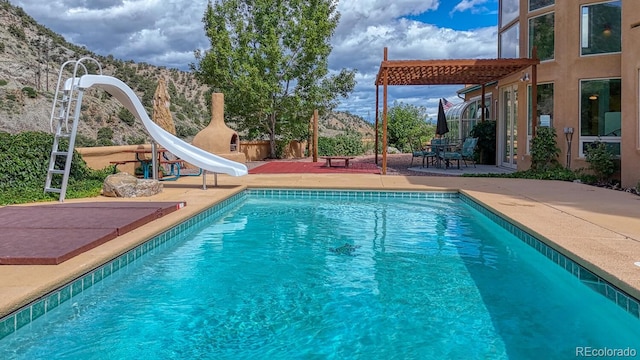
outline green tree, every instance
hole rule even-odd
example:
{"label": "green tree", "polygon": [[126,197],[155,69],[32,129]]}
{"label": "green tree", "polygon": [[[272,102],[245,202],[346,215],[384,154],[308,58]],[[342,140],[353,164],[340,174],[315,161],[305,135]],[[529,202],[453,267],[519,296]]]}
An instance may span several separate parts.
{"label": "green tree", "polygon": [[324,113],[334,108],[340,97],[346,98],[355,87],[355,70],[343,69],[335,74],[328,74],[328,57],[332,49],[330,40],[338,23],[337,0],[221,0],[214,3],[209,1],[203,20],[205,31],[211,42],[211,48],[204,52],[196,51],[197,64],[192,64],[192,68],[200,81],[211,86],[212,91],[225,93],[225,114],[237,124],[238,130],[243,131],[251,138],[267,135],[270,141],[270,156],[276,157],[278,139],[302,139],[307,136],[308,122],[315,108]]}
{"label": "green tree", "polygon": [[429,139],[435,135],[435,130],[433,126],[430,126],[426,123],[427,113],[425,108],[396,101],[388,111],[387,116],[387,129],[388,145],[396,148],[404,152],[411,152],[412,146],[417,142],[423,142]]}

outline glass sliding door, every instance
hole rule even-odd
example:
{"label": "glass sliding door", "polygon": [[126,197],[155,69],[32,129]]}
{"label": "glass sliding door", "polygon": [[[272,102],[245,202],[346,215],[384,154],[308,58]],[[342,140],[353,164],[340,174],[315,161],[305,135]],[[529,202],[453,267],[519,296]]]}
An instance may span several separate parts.
{"label": "glass sliding door", "polygon": [[499,136],[500,165],[512,168],[517,168],[517,157],[518,153],[517,138],[517,124],[518,102],[518,95],[517,86],[509,86],[501,89],[502,110],[499,119],[499,126],[500,132]]}

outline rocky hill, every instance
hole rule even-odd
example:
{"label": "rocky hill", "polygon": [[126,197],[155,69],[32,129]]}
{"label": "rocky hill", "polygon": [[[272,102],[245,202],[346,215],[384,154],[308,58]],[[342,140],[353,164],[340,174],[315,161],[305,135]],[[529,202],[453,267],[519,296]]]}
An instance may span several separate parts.
{"label": "rocky hill", "polygon": [[373,125],[369,123],[361,117],[345,112],[332,112],[319,118],[319,132],[320,136],[333,137],[337,135],[355,132],[356,133],[360,133],[363,139],[374,139],[375,135],[375,129]]}
{"label": "rocky hill", "polygon": [[[103,56],[93,53],[89,49],[69,43],[64,38],[38,23],[20,8],[13,6],[5,0],[0,0],[0,131],[15,133],[32,130],[49,131],[52,102],[56,89],[59,69],[64,62],[85,57],[94,58],[101,64],[103,74],[115,76],[130,86],[139,96],[148,113],[152,115],[152,100],[159,78],[165,78],[171,100],[171,111],[179,137],[188,140],[208,124],[210,116],[208,105],[208,88],[200,84],[191,73],[174,69],[115,59],[111,56]],[[78,146],[134,144],[148,142],[148,136],[141,123],[134,120],[121,104],[100,90],[90,90],[85,93],[79,128]],[[353,131],[361,133],[365,137],[373,137],[373,127],[362,118],[346,113],[335,112],[323,117],[319,120],[320,136],[332,136]]]}

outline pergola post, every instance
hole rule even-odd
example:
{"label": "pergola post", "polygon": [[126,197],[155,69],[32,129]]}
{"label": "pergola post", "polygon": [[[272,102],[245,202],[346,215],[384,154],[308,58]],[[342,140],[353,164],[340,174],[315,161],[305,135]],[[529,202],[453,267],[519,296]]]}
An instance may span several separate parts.
{"label": "pergola post", "polygon": [[379,87],[376,83],[376,95],[375,116],[375,138],[374,142],[375,160],[375,164],[378,165],[378,158],[379,136]]}
{"label": "pergola post", "polygon": [[315,109],[313,115],[313,162],[318,162],[318,140],[319,136],[318,115],[318,111],[319,110]]}
{"label": "pergola post", "polygon": [[[386,175],[387,165],[387,109],[388,93],[387,89],[388,85],[388,69],[385,67],[383,71],[383,128],[382,151],[382,175]],[[388,51],[386,46],[384,49],[384,62],[387,62]]]}

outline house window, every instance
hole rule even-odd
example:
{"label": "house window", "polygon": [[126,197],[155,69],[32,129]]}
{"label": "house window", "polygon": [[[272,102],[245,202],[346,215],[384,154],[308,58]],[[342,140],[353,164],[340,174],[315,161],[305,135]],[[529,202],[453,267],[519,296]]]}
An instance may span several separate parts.
{"label": "house window", "polygon": [[547,14],[529,19],[529,57],[532,57],[533,46],[537,47],[537,56],[541,61],[554,59],[554,13],[549,13]]}
{"label": "house window", "polygon": [[[538,126],[546,126],[553,127],[554,107],[554,83],[548,83],[546,84],[537,84],[537,109],[535,117]],[[527,153],[529,153],[529,146],[531,142],[533,129],[532,128],[533,120],[532,111],[532,95],[531,86],[528,86],[528,108],[527,131],[528,142],[527,143]]]}
{"label": "house window", "polygon": [[544,7],[550,6],[555,4],[555,0],[529,0],[529,11],[533,11]]}
{"label": "house window", "polygon": [[600,3],[581,7],[581,55],[588,55],[621,52],[621,1],[611,1],[613,2]]}
{"label": "house window", "polygon": [[520,0],[501,0],[500,3],[500,28],[508,24],[519,16],[519,4]]}
{"label": "house window", "polygon": [[519,58],[519,24],[517,23],[500,34],[500,42],[499,46],[500,52],[499,58]]}
{"label": "house window", "polygon": [[592,143],[596,141],[601,141],[607,143],[610,149],[616,155],[620,155],[621,129],[621,79],[599,79],[597,80],[582,80],[580,86],[580,157],[584,156],[585,149]]}

